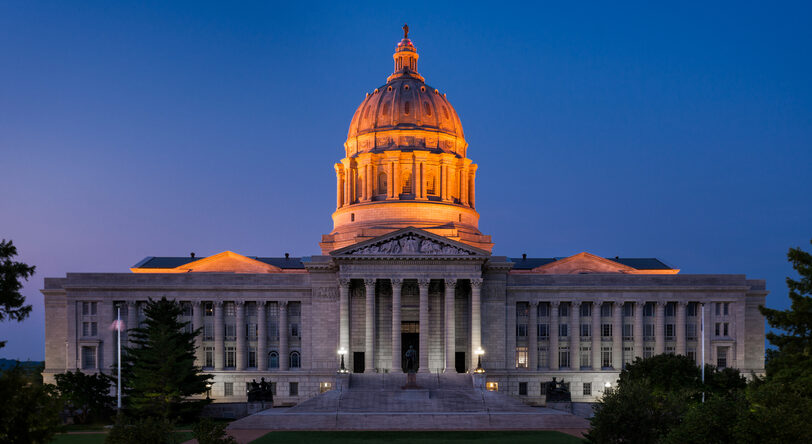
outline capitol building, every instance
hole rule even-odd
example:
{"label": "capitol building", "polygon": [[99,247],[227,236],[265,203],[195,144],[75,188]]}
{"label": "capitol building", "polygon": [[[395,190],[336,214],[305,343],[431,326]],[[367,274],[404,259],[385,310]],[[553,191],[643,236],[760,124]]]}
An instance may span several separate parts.
{"label": "capitol building", "polygon": [[765,282],[740,275],[685,274],[653,257],[601,257],[585,252],[568,257],[492,256],[493,238],[480,231],[476,195],[476,145],[470,153],[459,115],[442,90],[427,84],[418,69],[418,52],[406,33],[394,51],[394,70],[383,85],[369,91],[352,116],[342,158],[335,162],[336,202],[332,231],[321,236],[319,256],[255,257],[228,251],[206,257],[146,257],[125,273],[68,273],[65,277],[45,278],[46,382],[63,371],[113,372],[117,339],[110,327],[118,306],[128,329],[142,323],[144,301],[166,297],[182,303],[184,320],[203,331],[197,339],[197,364],[215,377],[210,396],[218,402],[245,402],[247,382],[263,377],[271,382],[277,404],[295,404],[335,388],[341,361],[351,373],[403,373],[406,350],[415,349],[417,373],[473,373],[481,364],[487,389],[508,394],[531,404],[545,404],[543,385],[554,377],[567,383],[574,401],[593,402],[616,381],[623,366],[635,359],[665,353],[682,354],[715,366],[736,368],[746,375],[764,373],[764,318],[757,308],[765,303]]}

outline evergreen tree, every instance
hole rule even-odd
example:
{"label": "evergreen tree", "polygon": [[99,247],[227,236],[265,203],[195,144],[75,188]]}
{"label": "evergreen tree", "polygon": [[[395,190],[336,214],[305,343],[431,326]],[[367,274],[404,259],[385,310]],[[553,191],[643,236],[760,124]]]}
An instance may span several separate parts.
{"label": "evergreen tree", "polygon": [[[11,320],[22,321],[31,313],[32,305],[23,305],[25,301],[25,297],[19,291],[22,287],[21,279],[27,279],[34,274],[35,266],[30,266],[21,262],[11,261],[17,254],[17,250],[12,241],[0,240],[0,321],[4,321],[7,317]],[[0,349],[4,346],[7,341],[0,341]]]}
{"label": "evergreen tree", "polygon": [[78,412],[78,423],[87,423],[90,418],[105,418],[112,412],[115,399],[110,393],[112,378],[102,373],[92,374],[86,374],[78,370],[74,372],[68,372],[55,375],[57,389],[71,410]]}
{"label": "evergreen tree", "polygon": [[138,416],[156,416],[171,420],[180,417],[186,418],[198,414],[204,405],[210,401],[203,399],[188,399],[194,395],[206,393],[206,385],[212,376],[202,373],[202,369],[195,365],[195,337],[201,333],[201,329],[190,332],[185,331],[189,323],[178,321],[182,311],[180,304],[164,297],[156,301],[150,299],[145,306],[146,321],[143,327],[135,329],[131,334],[132,346],[124,348],[126,354],[122,367],[125,391],[129,409]]}
{"label": "evergreen tree", "polygon": [[781,332],[770,332],[765,336],[777,349],[767,351],[767,362],[766,367],[768,380],[793,385],[803,396],[812,397],[812,254],[797,248],[791,248],[788,253],[788,259],[801,278],[797,280],[788,277],[786,281],[790,291],[791,308],[787,310],[778,310],[760,307],[769,324],[773,327],[781,330]]}

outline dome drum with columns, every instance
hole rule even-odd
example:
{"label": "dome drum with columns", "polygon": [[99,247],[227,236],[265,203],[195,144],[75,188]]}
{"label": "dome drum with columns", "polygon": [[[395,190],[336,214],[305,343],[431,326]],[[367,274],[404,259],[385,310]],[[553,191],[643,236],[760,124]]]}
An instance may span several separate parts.
{"label": "dome drum with columns", "polygon": [[394,55],[395,72],[387,78],[387,83],[368,94],[353,116],[345,145],[345,158],[335,165],[337,189],[336,211],[333,215],[334,228],[330,234],[324,235],[320,244],[323,254],[405,227],[414,226],[490,252],[492,245],[490,236],[484,235],[478,229],[479,215],[475,209],[475,183],[477,167],[467,156],[467,146],[459,117],[444,94],[424,83],[424,79],[417,71],[418,54],[406,32]]}

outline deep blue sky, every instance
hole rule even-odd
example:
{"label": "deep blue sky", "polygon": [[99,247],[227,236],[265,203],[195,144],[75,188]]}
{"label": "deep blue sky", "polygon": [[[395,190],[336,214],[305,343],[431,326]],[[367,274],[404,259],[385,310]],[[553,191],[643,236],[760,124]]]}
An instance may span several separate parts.
{"label": "deep blue sky", "polygon": [[43,359],[44,351],[43,277],[90,271],[123,272],[147,255],[208,255],[229,249],[247,255],[317,255],[320,235],[329,232],[336,198],[333,165],[342,155],[347,126],[357,104],[392,72],[392,54],[405,21],[421,56],[419,69],[429,84],[445,92],[461,116],[473,161],[479,164],[477,190],[482,232],[493,235],[495,255],[566,256],[585,250],[603,256],[657,257],[687,273],[740,273],[767,280],[769,306],[788,306],[784,277],[793,273],[784,256],[790,246],[808,247],[812,232],[810,172],[812,157],[812,9],[809,4],[729,2],[667,5],[583,3],[568,6],[495,3],[392,2],[283,2],[57,2],[0,2],[0,237],[13,239],[24,261],[37,265],[37,274],[23,289],[35,312],[25,323],[0,323],[0,338],[9,340],[0,357]]}

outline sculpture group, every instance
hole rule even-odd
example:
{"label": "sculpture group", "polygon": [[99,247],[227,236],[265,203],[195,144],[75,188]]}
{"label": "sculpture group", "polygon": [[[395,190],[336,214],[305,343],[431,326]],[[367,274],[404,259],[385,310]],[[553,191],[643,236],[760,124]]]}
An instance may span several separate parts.
{"label": "sculpture group", "polygon": [[248,402],[266,402],[273,403],[273,395],[270,384],[266,382],[263,376],[258,384],[255,379],[249,384],[248,395]]}

